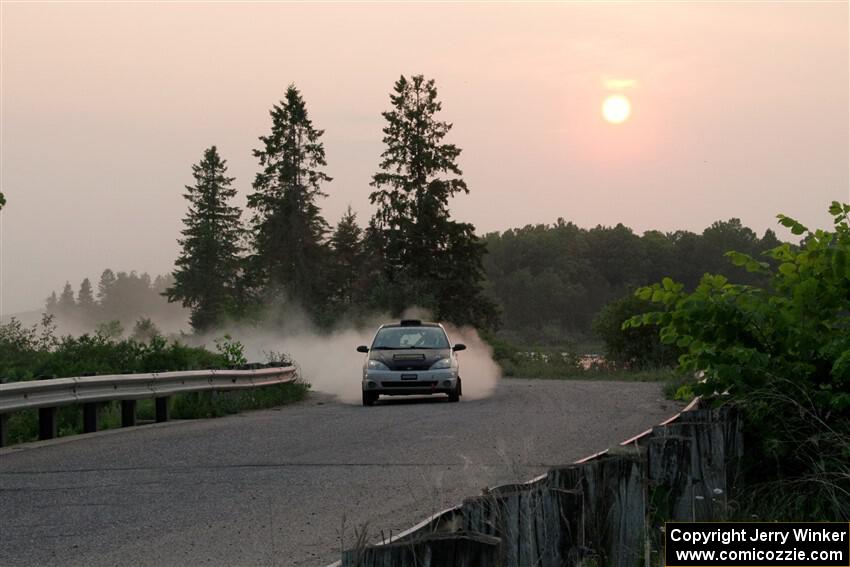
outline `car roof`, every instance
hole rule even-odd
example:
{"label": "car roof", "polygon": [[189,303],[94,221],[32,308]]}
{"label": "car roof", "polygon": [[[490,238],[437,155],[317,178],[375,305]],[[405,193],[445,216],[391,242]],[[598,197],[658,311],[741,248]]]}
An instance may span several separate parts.
{"label": "car roof", "polygon": [[392,323],[381,325],[378,329],[389,328],[412,327],[425,327],[444,328],[441,324],[433,322],[426,322],[410,320],[406,320],[398,323]]}

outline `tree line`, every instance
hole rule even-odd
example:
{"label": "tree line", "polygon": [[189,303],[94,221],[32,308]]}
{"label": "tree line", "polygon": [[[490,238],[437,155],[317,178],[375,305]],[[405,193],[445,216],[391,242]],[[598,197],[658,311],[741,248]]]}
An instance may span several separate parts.
{"label": "tree line", "polygon": [[76,291],[68,281],[59,293],[54,291],[45,302],[45,312],[55,317],[63,328],[74,328],[84,331],[96,330],[105,335],[117,338],[129,331],[134,338],[145,339],[160,332],[154,327],[153,320],[159,321],[178,318],[181,310],[167,303],[163,296],[174,281],[171,275],[160,275],[153,278],[147,273],[128,272],[106,269],[102,273],[95,289],[89,278],[83,278]]}
{"label": "tree line", "polygon": [[[536,225],[488,234],[480,241],[489,253],[483,258],[485,296],[497,306],[502,318],[501,336],[526,344],[563,343],[565,338],[584,339],[593,333],[612,344],[621,338],[620,326],[629,316],[648,308],[648,304],[631,295],[632,289],[669,275],[692,290],[705,272],[717,273],[743,284],[763,285],[762,275],[737,268],[723,257],[728,250],[738,250],[756,256],[781,244],[772,230],[768,230],[760,237],[735,218],[716,222],[699,233],[680,231],[665,233],[653,230],[640,235],[622,225],[585,229],[560,218],[554,225]],[[47,299],[46,310],[64,321],[69,319],[84,328],[93,328],[98,323],[117,321],[128,330],[142,318],[160,319],[176,313],[162,296],[177,283],[173,275],[160,276],[104,270],[95,290],[87,277],[75,292],[67,282],[60,293],[54,293]],[[361,228],[350,208],[326,240],[323,283],[334,293],[327,305],[346,309],[367,308],[370,289],[367,276],[374,267],[366,263],[371,259],[365,248],[367,230]],[[623,344],[623,360],[633,359],[637,348],[651,364],[675,360],[667,350],[657,352],[658,358],[644,355],[655,351],[646,345],[657,344],[657,336]],[[218,305],[237,306],[237,294],[223,295]],[[631,329],[632,334],[648,331]],[[402,295],[398,304],[404,306]]]}
{"label": "tree line", "polygon": [[452,220],[448,203],[453,195],[469,192],[458,163],[461,149],[445,140],[453,125],[438,118],[442,107],[434,81],[419,75],[398,78],[391,91],[389,109],[383,112],[383,149],[371,182],[370,202],[376,211],[362,227],[350,206],[332,228],[319,207],[333,181],[325,172],[327,165],[321,130],[314,125],[301,92],[292,84],[270,111],[270,128],[253,151],[258,165],[244,211],[234,204],[238,191],[215,144],[206,149],[192,169],[193,183],[185,187],[186,210],[173,274],[151,283],[149,276],[117,273],[114,292],[102,277],[96,300],[86,279],[75,296],[69,285],[48,300],[48,310],[62,319],[75,312],[90,323],[93,318],[131,324],[141,314],[152,318],[162,306],[152,296],[159,294],[189,310],[192,329],[203,333],[233,321],[282,320],[295,306],[306,311],[317,325],[326,328],[376,312],[399,316],[410,306],[426,308],[436,319],[492,331],[501,325],[503,338],[536,344],[590,336],[594,316],[607,304],[629,294],[634,288],[669,275],[693,288],[705,271],[732,275],[743,283],[757,283],[758,274],[731,273],[722,256],[729,249],[756,254],[780,244],[769,229],[761,238],[737,219],[716,222],[701,233],[648,231],[640,236],[626,226],[583,228],[559,218],[554,225],[533,225],[477,237],[473,225]]}
{"label": "tree line", "polygon": [[394,85],[389,110],[384,112],[384,150],[372,179],[370,201],[377,209],[365,227],[361,227],[350,207],[333,229],[322,215],[319,203],[332,179],[325,173],[326,161],[321,129],[315,128],[302,95],[293,84],[270,112],[271,128],[253,152],[259,164],[247,201],[247,223],[233,201],[237,191],[216,146],[209,147],[193,169],[194,184],[185,187],[188,204],[173,283],[166,291],[169,301],[179,302],[191,311],[190,323],[197,332],[212,329],[227,321],[285,317],[292,304],[306,310],[317,324],[328,328],[343,317],[352,318],[377,310],[398,316],[411,305],[428,309],[436,319],[488,328],[497,326],[497,307],[483,293],[483,258],[485,250],[472,225],[451,219],[447,200],[455,194],[468,191],[457,162],[462,149],[444,140],[453,125],[437,119],[441,106],[434,81],[417,74],[409,78],[402,76]]}
{"label": "tree line", "polygon": [[[741,284],[763,284],[763,275],[756,273],[749,273],[728,263],[724,255],[728,250],[736,250],[756,256],[781,244],[774,232],[768,229],[761,237],[734,218],[727,221],[717,221],[699,234],[687,231],[664,232],[652,230],[640,235],[622,224],[585,229],[559,218],[554,225],[539,224],[485,235],[484,240],[488,253],[484,260],[487,293],[500,308],[503,326],[502,337],[531,344],[564,342],[565,338],[581,339],[590,336],[594,320],[606,305],[618,301],[638,287],[669,275],[692,290],[705,272],[722,274]],[[630,298],[625,301],[628,312],[635,308]]]}

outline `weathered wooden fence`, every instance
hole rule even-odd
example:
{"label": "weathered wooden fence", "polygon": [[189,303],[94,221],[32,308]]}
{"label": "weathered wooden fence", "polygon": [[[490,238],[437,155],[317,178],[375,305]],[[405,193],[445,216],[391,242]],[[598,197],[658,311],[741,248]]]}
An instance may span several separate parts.
{"label": "weathered wooden fence", "polygon": [[742,437],[738,415],[730,408],[713,409],[692,409],[614,448],[571,465],[551,469],[548,473],[526,483],[498,486],[433,517],[393,539],[390,543],[349,550],[342,555],[343,567],[461,567],[482,566],[525,567],[595,566],[626,567],[663,565],[663,527],[666,520],[710,521],[724,518],[730,491],[734,489],[742,448]]}

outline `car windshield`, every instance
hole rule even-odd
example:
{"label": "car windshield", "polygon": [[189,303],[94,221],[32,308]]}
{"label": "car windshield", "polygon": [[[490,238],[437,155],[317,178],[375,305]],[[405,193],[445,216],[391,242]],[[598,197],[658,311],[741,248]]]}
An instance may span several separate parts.
{"label": "car windshield", "polygon": [[391,349],[445,349],[450,347],[444,331],[438,327],[390,327],[379,330],[374,340],[372,350]]}

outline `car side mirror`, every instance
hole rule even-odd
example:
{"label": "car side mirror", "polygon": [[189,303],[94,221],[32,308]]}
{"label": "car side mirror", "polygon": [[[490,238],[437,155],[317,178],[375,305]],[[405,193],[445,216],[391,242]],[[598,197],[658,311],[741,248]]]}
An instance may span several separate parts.
{"label": "car side mirror", "polygon": [[357,347],[357,352],[363,353],[367,353],[369,352],[369,348],[367,346],[363,345]]}
{"label": "car side mirror", "polygon": [[466,350],[466,345],[461,343],[454,344],[453,351],[456,351],[454,352]]}

